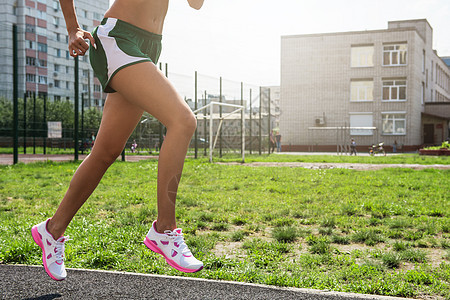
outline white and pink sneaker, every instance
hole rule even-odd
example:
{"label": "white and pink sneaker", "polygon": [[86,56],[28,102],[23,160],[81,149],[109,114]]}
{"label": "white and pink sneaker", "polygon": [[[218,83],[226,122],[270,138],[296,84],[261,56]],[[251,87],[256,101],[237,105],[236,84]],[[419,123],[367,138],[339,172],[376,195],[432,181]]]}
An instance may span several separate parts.
{"label": "white and pink sneaker", "polygon": [[47,273],[52,279],[60,281],[65,279],[67,275],[64,264],[64,243],[68,240],[67,237],[61,237],[57,240],[54,240],[53,236],[47,231],[47,224],[50,219],[43,222],[32,227],[31,232],[32,232],[32,236],[35,242],[42,250],[42,256],[43,264],[44,268]]}
{"label": "white and pink sneaker", "polygon": [[194,257],[186,244],[183,237],[182,229],[178,228],[172,231],[167,230],[162,234],[157,232],[155,228],[156,221],[154,221],[151,228],[146,236],[143,243],[151,250],[164,256],[168,264],[180,271],[190,273],[200,271],[203,267],[203,263]]}

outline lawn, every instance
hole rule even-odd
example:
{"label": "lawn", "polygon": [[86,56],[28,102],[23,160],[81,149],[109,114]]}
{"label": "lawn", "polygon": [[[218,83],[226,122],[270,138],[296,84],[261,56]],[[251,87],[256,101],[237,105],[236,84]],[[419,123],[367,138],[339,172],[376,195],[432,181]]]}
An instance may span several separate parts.
{"label": "lawn", "polygon": [[[186,241],[195,255],[206,264],[201,273],[183,274],[169,267],[162,258],[147,249],[142,241],[156,215],[156,161],[117,162],[108,171],[98,188],[76,216],[66,232],[72,240],[66,244],[66,265],[70,267],[114,270],[218,279],[286,286],[394,296],[450,299],[450,171],[433,169],[419,170],[392,168],[375,171],[359,171],[342,169],[316,170],[282,167],[252,167],[236,165],[219,165],[189,159],[186,163],[177,199],[177,219],[186,234]],[[0,167],[0,264],[41,264],[40,249],[32,241],[30,230],[33,225],[51,216],[63,195],[79,163],[41,163]],[[272,155],[259,160],[298,161],[306,158]],[[427,164],[437,163],[435,158],[424,158],[417,155],[400,160],[417,161]],[[374,157],[384,164],[389,157]],[[375,158],[361,157],[361,162]]]}

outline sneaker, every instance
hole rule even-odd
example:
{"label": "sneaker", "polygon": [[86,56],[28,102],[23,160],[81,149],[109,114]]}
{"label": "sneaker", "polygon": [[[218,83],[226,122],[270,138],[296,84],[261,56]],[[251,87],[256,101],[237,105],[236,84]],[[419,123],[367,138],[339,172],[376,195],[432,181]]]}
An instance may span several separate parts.
{"label": "sneaker", "polygon": [[182,229],[178,228],[172,231],[167,230],[162,234],[157,232],[155,228],[156,221],[154,221],[152,226],[144,240],[144,244],[151,250],[162,255],[166,260],[169,265],[180,271],[190,273],[200,271],[203,267],[203,263],[194,257],[186,244],[183,237]]}
{"label": "sneaker", "polygon": [[32,227],[31,232],[32,232],[32,236],[35,242],[42,250],[42,257],[44,269],[51,278],[58,281],[66,279],[66,272],[64,264],[64,242],[68,240],[67,237],[61,237],[57,240],[54,240],[53,236],[47,231],[47,224],[50,219],[43,222]]}

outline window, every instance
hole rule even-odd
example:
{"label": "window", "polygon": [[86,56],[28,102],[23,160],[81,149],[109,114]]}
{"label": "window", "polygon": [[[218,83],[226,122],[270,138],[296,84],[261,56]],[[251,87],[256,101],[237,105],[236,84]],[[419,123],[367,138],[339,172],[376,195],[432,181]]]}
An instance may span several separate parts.
{"label": "window", "polygon": [[43,59],[39,59],[38,61],[38,65],[41,67],[45,67],[46,69],[47,65],[47,61]]}
{"label": "window", "polygon": [[373,61],[374,46],[352,46],[351,49],[351,67],[369,67],[374,66]]}
{"label": "window", "polygon": [[68,66],[66,66],[66,74],[69,74],[70,70],[70,67]]}
{"label": "window", "polygon": [[39,84],[47,84],[47,77],[45,76],[39,76]]}
{"label": "window", "polygon": [[57,11],[59,10],[59,1],[55,1],[55,0],[53,2],[53,9]]}
{"label": "window", "polygon": [[35,50],[36,48],[36,43],[33,41],[28,41],[27,39],[26,44],[26,45],[28,49],[32,49]]}
{"label": "window", "polygon": [[88,77],[89,75],[89,70],[85,69],[84,68],[82,72],[83,76],[84,77]]}
{"label": "window", "polygon": [[101,86],[96,84],[94,84],[94,92],[100,92],[101,90]]}
{"label": "window", "polygon": [[54,66],[54,70],[55,72],[59,72],[60,70],[60,65],[56,64]]}
{"label": "window", "polygon": [[47,19],[47,15],[45,11],[43,11],[37,10],[36,15],[37,18],[45,20]]}
{"label": "window", "polygon": [[433,82],[433,78],[434,74],[433,75],[434,69],[434,64],[432,60],[431,65],[431,82]]}
{"label": "window", "polygon": [[47,44],[39,43],[38,41],[38,51],[42,52],[47,53]]}
{"label": "window", "polygon": [[59,49],[55,49],[56,51],[56,57],[61,57],[61,50]]}
{"label": "window", "polygon": [[35,66],[36,64],[36,59],[33,57],[28,57],[27,55],[26,60],[26,65]]}
{"label": "window", "polygon": [[[373,127],[373,117],[372,113],[350,113],[350,127],[356,128],[367,127]],[[359,136],[368,135],[373,135],[373,130],[369,129],[351,129],[350,132],[351,135],[361,135]]]}
{"label": "window", "polygon": [[386,66],[393,66],[406,65],[407,61],[407,44],[399,44],[397,45],[385,45],[383,48],[383,65]]}
{"label": "window", "polygon": [[25,31],[31,33],[35,33],[35,28],[37,28],[33,25],[27,24],[26,25]]}
{"label": "window", "polygon": [[421,91],[421,104],[424,104],[425,98],[425,84],[426,83],[422,82]]}
{"label": "window", "polygon": [[94,14],[94,20],[101,20],[102,19],[102,15],[97,12],[92,13]]}
{"label": "window", "polygon": [[29,82],[34,82],[32,83],[36,82],[36,75],[32,74],[26,74],[26,81]]}
{"label": "window", "polygon": [[57,95],[54,95],[54,101],[61,101],[61,96]]}
{"label": "window", "polygon": [[66,59],[69,59],[70,58],[69,51],[66,51]]}
{"label": "window", "polygon": [[400,113],[396,112],[391,112],[393,113],[382,113],[382,134],[387,135],[405,135],[406,133],[406,115],[404,112]]}
{"label": "window", "polygon": [[59,18],[55,16],[53,18],[53,24],[56,26],[60,25],[59,24]]}
{"label": "window", "polygon": [[66,81],[66,89],[70,89],[70,88],[69,85],[70,87],[69,81]]}
{"label": "window", "polygon": [[373,101],[373,81],[369,80],[364,80],[359,81],[351,81],[351,101]]}
{"label": "window", "polygon": [[82,90],[83,92],[87,92],[88,90],[88,85],[87,84],[83,84],[82,86]]}
{"label": "window", "polygon": [[56,35],[56,41],[60,41],[60,34],[58,33],[54,34]]}
{"label": "window", "polygon": [[55,80],[54,83],[54,87],[56,88],[60,88],[60,81],[59,80]]}
{"label": "window", "polygon": [[385,101],[406,101],[406,80],[386,80],[388,81],[383,81],[383,91],[382,100]]}
{"label": "window", "polygon": [[427,51],[423,50],[422,65],[422,73],[426,72],[425,71],[426,65],[426,52]]}

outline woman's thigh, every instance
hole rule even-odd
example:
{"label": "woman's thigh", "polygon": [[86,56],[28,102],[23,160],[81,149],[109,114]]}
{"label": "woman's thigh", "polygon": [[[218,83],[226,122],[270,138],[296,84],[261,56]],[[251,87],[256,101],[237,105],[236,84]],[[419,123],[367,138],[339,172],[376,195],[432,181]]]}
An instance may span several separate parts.
{"label": "woman's thigh", "polygon": [[189,107],[185,102],[178,94],[173,86],[157,67],[152,63],[148,62],[144,62],[129,66],[119,71],[110,81],[110,85],[124,97],[129,102],[154,116],[167,127],[175,123],[184,123],[183,121],[190,121],[195,120],[193,115]]}
{"label": "woman's thigh", "polygon": [[140,119],[144,110],[126,100],[120,93],[114,93],[112,94],[108,94],[104,107],[102,119],[92,152],[93,156],[98,154],[108,159],[115,159],[121,152],[124,148],[127,141]]}

